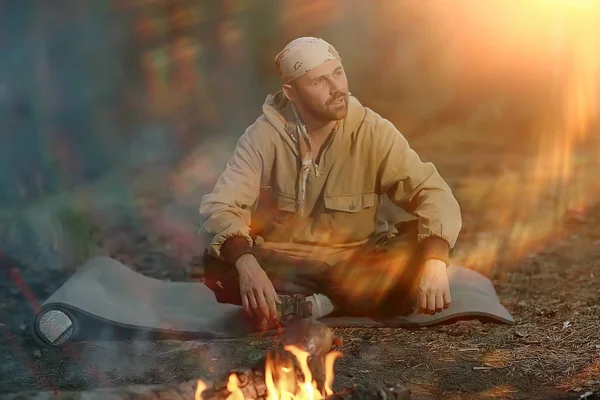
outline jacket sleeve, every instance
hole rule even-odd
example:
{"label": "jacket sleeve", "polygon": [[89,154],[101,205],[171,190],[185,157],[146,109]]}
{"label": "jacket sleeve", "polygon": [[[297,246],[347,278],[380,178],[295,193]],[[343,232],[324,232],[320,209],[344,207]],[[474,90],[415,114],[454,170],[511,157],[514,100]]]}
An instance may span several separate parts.
{"label": "jacket sleeve", "polygon": [[377,129],[381,139],[381,150],[383,155],[379,170],[381,192],[386,193],[392,202],[418,218],[418,241],[423,244],[424,257],[442,260],[448,265],[450,251],[455,245],[462,226],[462,219],[459,205],[447,183],[442,178],[433,164],[428,162],[423,162],[418,155],[410,146],[406,139],[390,121],[382,118]]}
{"label": "jacket sleeve", "polygon": [[259,195],[261,178],[264,165],[264,155],[247,132],[238,140],[233,156],[228,162],[225,169],[219,178],[212,192],[203,197],[199,210],[201,225],[199,235],[207,242],[208,254],[233,264],[241,255],[251,252],[253,241],[250,236],[250,229],[251,211]]}

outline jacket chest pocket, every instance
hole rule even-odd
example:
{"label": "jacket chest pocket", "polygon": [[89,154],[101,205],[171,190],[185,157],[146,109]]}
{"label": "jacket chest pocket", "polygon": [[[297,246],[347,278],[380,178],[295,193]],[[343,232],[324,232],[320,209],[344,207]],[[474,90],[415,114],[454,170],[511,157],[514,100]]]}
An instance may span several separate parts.
{"label": "jacket chest pocket", "polygon": [[360,193],[362,194],[346,195],[325,195],[324,198],[325,208],[330,211],[336,211],[354,214],[359,213],[368,208],[373,208],[377,203],[377,194],[373,193]]}
{"label": "jacket chest pocket", "polygon": [[328,225],[323,227],[331,232],[332,237],[336,243],[348,243],[363,240],[371,236],[375,231],[377,224],[378,195],[375,193],[360,193],[349,195],[324,195],[324,205],[323,224]]}

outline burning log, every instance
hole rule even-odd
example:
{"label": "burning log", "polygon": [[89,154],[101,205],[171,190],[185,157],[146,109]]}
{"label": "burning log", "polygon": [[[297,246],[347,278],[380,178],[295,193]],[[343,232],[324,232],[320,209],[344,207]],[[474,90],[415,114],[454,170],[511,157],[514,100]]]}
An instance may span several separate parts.
{"label": "burning log", "polygon": [[331,388],[333,381],[333,366],[336,359],[341,356],[340,352],[333,350],[335,345],[340,343],[330,328],[320,322],[311,320],[299,320],[286,328],[277,346],[271,351],[253,368],[246,370],[232,371],[226,378],[210,385],[201,380],[197,381],[196,400],[355,400],[400,400],[409,398],[411,392],[400,384],[390,388],[371,389],[355,385],[335,394]]}
{"label": "burning log", "polygon": [[[196,400],[241,400],[245,399],[266,400],[275,400],[275,397],[270,396],[264,375],[259,371],[239,371],[231,373],[235,378],[226,383],[203,389],[203,382],[199,380],[196,396]],[[323,400],[406,400],[410,399],[410,390],[405,386],[397,383],[395,386],[382,388],[369,388],[359,385],[354,385],[324,397]],[[236,382],[240,391],[232,385],[229,382]],[[316,400],[321,396],[315,396]],[[232,388],[231,392],[228,388]]]}
{"label": "burning log", "polygon": [[[234,392],[237,394],[241,393],[243,399],[266,399],[268,396],[268,391],[264,375],[260,370],[249,370],[245,371],[233,371],[229,376],[229,380],[225,381],[221,381],[209,387],[203,381],[199,381],[196,396],[196,400],[224,400],[229,398]],[[238,389],[233,389],[229,382],[235,382]]]}

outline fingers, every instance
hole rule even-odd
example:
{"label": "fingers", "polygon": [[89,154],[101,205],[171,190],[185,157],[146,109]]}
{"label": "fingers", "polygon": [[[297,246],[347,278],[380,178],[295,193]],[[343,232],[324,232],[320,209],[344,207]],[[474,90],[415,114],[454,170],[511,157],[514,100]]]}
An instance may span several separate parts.
{"label": "fingers", "polygon": [[423,312],[425,312],[427,309],[427,296],[426,291],[422,290],[420,290],[419,293],[419,303],[420,313]]}
{"label": "fingers", "polygon": [[[275,289],[267,289],[264,293],[268,309],[270,315],[270,319],[273,320],[277,319],[277,316],[276,301],[278,301],[277,296],[274,290]],[[269,318],[269,316],[266,317]]]}
{"label": "fingers", "polygon": [[449,292],[445,291],[431,290],[419,290],[418,306],[419,305],[418,313],[423,313],[431,315],[438,313],[449,307],[451,300]]}
{"label": "fingers", "polygon": [[432,314],[443,311],[444,309],[449,307],[451,301],[450,296],[449,284],[446,270],[431,263],[431,267],[426,269],[425,273],[421,276],[418,287],[419,296],[418,301],[421,313]]}
{"label": "fingers", "polygon": [[[242,296],[242,304],[245,311],[250,317],[261,317],[264,319],[269,320],[271,319],[269,315],[271,311],[271,307],[267,303],[266,297],[264,293],[258,294],[252,291],[243,295]],[[276,317],[276,310],[275,301],[276,300],[272,299],[272,303],[273,313]]]}
{"label": "fingers", "polygon": [[255,297],[257,302],[258,308],[258,310],[263,317],[267,319],[269,319],[269,308],[266,301],[264,291],[260,290],[255,290]]}
{"label": "fingers", "polygon": [[449,289],[448,291],[444,291],[443,297],[444,301],[444,308],[448,308],[450,306],[451,302],[451,295]]}
{"label": "fingers", "polygon": [[256,315],[258,310],[257,309],[258,307],[257,300],[253,292],[248,292],[247,296],[248,296],[250,306],[254,315]]}
{"label": "fingers", "polygon": [[254,315],[251,307],[249,302],[248,295],[244,294],[241,296],[242,300],[242,304],[245,312],[251,317],[255,316]]}
{"label": "fingers", "polygon": [[272,284],[268,280],[265,282],[247,284],[240,284],[240,294],[243,308],[250,317],[262,317],[268,320],[277,320],[277,308],[276,304],[281,302],[280,301]]}
{"label": "fingers", "polygon": [[438,292],[435,298],[435,310],[436,312],[440,312],[443,311],[444,307],[444,303],[443,292]]}
{"label": "fingers", "polygon": [[435,313],[436,307],[436,295],[435,291],[431,290],[429,290],[427,294],[427,311],[430,313]]}

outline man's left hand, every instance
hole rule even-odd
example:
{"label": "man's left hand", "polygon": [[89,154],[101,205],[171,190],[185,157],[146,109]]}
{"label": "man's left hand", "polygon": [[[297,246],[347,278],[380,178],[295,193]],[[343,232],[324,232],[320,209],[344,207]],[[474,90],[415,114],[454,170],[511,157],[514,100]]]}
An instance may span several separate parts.
{"label": "man's left hand", "polygon": [[451,300],[448,276],[447,274],[446,265],[443,261],[435,259],[430,259],[425,261],[422,275],[419,282],[417,293],[417,300],[419,308],[419,313],[434,314],[450,306]]}

